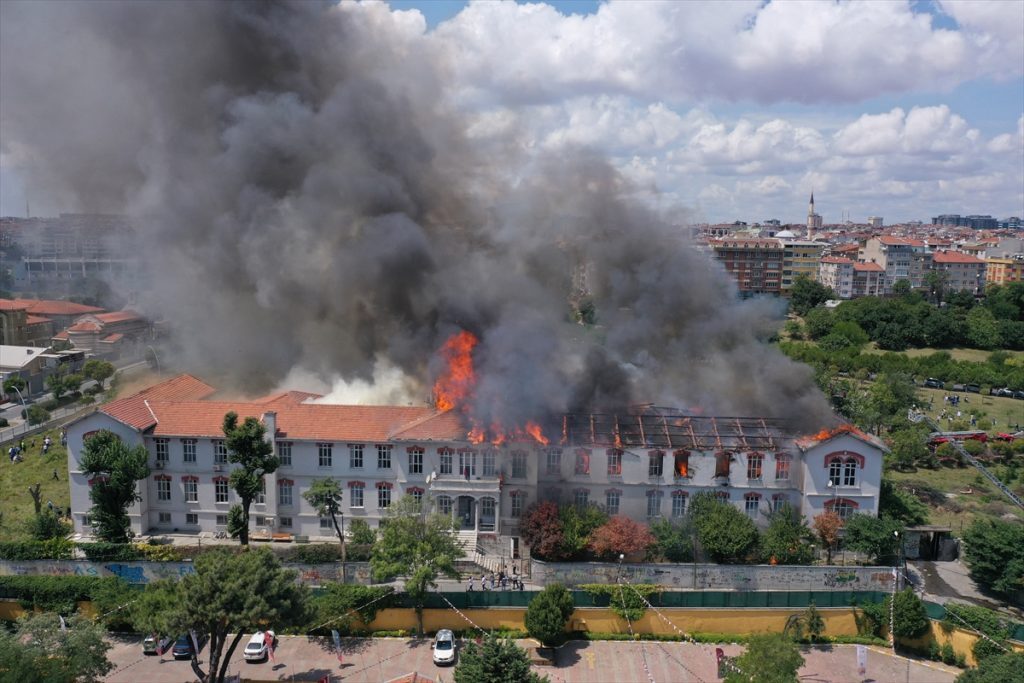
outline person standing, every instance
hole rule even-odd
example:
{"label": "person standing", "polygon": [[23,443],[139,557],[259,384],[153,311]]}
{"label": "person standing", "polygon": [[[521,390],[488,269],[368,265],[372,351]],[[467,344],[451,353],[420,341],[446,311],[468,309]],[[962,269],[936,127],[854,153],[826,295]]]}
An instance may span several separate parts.
{"label": "person standing", "polygon": [[474,590],[474,576],[471,574],[469,577],[467,591],[469,592],[473,592]]}

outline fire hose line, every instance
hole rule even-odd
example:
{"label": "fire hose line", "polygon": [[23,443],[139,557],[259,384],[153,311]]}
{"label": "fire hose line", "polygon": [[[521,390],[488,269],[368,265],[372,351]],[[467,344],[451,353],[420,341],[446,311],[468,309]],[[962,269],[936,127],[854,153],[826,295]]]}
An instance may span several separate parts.
{"label": "fire hose line", "polygon": [[[623,610],[623,615],[626,619],[629,632],[632,640],[636,641],[637,639],[630,620],[624,597],[624,593],[622,587],[622,578],[618,577],[618,582]],[[646,649],[643,641],[639,640],[644,670],[650,683],[656,683],[650,670],[647,657]]]}

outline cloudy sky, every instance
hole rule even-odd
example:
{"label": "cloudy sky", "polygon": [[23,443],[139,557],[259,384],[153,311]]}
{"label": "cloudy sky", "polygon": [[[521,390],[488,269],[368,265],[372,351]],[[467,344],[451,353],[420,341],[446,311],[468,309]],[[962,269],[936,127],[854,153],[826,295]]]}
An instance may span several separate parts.
{"label": "cloudy sky", "polygon": [[[529,4],[497,1],[397,0],[390,5],[408,29],[437,44],[448,55],[454,96],[471,118],[470,135],[482,142],[513,138],[525,148],[549,149],[582,144],[601,149],[635,184],[637,194],[685,222],[777,219],[802,222],[812,187],[826,223],[881,214],[888,222],[922,219],[941,213],[1024,215],[1024,4],[1021,0],[912,2],[734,0],[729,2],[567,1]],[[0,215],[24,215],[26,195],[18,165],[31,162],[12,152],[0,135]],[[29,197],[35,215],[75,210],[59,197]]]}

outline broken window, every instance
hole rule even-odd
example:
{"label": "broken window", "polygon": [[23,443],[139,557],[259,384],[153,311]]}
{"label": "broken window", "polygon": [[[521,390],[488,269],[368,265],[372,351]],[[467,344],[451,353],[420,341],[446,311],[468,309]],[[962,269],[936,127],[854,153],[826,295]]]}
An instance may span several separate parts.
{"label": "broken window", "polygon": [[608,475],[618,476],[622,474],[622,451],[618,449],[609,449],[607,452],[607,471]]}
{"label": "broken window", "polygon": [[729,452],[722,451],[716,454],[716,459],[715,478],[719,477],[728,478],[730,475],[730,467],[732,458]]}
{"label": "broken window", "polygon": [[790,476],[791,456],[785,453],[777,453],[775,458],[776,460],[775,479],[781,481],[789,480]]}
{"label": "broken window", "polygon": [[683,450],[677,450],[674,454],[674,473],[677,478],[688,478],[689,476],[688,466],[689,460],[689,451]]}
{"label": "broken window", "polygon": [[763,454],[756,452],[752,452],[748,454],[747,465],[747,479],[762,479]]}
{"label": "broken window", "polygon": [[589,475],[590,471],[590,452],[586,449],[581,448],[576,450],[575,459],[575,474],[580,475]]}
{"label": "broken window", "polygon": [[654,477],[661,477],[663,474],[663,465],[664,451],[651,451],[649,454],[649,476]]}

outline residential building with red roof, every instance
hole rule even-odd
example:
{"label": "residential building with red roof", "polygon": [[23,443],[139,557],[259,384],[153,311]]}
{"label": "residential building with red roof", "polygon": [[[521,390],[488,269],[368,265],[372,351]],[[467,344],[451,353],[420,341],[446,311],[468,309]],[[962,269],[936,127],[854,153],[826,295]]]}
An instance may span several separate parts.
{"label": "residential building with red roof", "polygon": [[948,292],[965,290],[977,295],[983,294],[986,281],[986,262],[974,256],[960,252],[953,251],[939,250],[932,255],[933,269],[937,272],[944,274],[945,281],[942,287]]}
{"label": "residential building with red roof", "polygon": [[320,403],[316,394],[292,391],[249,400],[219,398],[215,388],[192,376],[182,374],[136,394],[113,401],[68,425],[68,460],[73,518],[77,532],[89,535],[89,482],[78,465],[85,441],[100,429],[110,430],[129,445],[147,448],[152,474],[140,484],[141,500],[129,509],[134,533],[212,533],[225,530],[229,508],[238,501],[229,484],[230,465],[221,428],[226,412],[261,420],[280,463],[251,509],[254,537],[282,534],[332,537],[332,521],[320,517],[302,496],[316,477],[335,477],[343,487],[343,514],[378,526],[392,502],[404,494],[429,502],[433,509],[451,517],[464,540],[475,544],[479,535],[515,538],[524,508],[542,499],[603,507],[606,511],[640,520],[683,516],[693,495],[711,490],[762,524],[767,512],[789,502],[810,519],[824,510],[877,514],[884,444],[853,429],[824,431],[808,438],[787,432],[784,424],[761,418],[718,418],[649,407],[621,415],[569,414],[550,429],[549,444],[518,433],[490,444],[473,438],[457,411],[440,411],[428,406],[369,406]]}
{"label": "residential building with red roof", "polygon": [[89,314],[77,318],[74,324],[66,329],[68,341],[76,348],[91,354],[116,357],[124,352],[147,342],[152,337],[152,324],[137,312],[126,310],[113,312]]}

